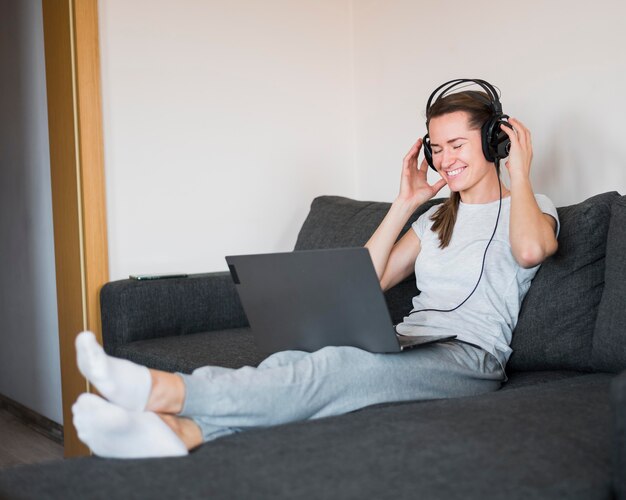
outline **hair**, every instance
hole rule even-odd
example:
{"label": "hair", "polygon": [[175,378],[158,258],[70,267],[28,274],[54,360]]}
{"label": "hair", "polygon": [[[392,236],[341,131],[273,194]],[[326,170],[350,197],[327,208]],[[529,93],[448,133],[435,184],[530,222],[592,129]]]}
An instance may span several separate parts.
{"label": "hair", "polygon": [[[491,99],[485,92],[468,90],[454,93],[440,97],[426,111],[426,122],[427,130],[432,118],[455,112],[462,111],[468,114],[470,130],[479,129],[493,116],[493,110],[490,104]],[[440,240],[439,248],[446,248],[450,242],[457,216],[460,198],[459,192],[451,192],[450,196],[429,219],[433,221],[432,230],[437,232]],[[500,175],[499,163],[496,167],[498,179]]]}

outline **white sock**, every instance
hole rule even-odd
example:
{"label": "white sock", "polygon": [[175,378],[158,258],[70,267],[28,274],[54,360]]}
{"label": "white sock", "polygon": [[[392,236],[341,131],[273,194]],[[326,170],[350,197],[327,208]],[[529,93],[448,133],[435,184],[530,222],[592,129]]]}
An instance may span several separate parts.
{"label": "white sock", "polygon": [[84,331],[77,335],[75,342],[77,357],[77,363],[80,371],[98,390],[107,399],[121,407],[132,410],[145,410],[152,386],[151,376],[148,367],[136,364],[131,361],[108,356],[97,342],[93,333],[89,331]]}
{"label": "white sock", "polygon": [[110,403],[94,394],[85,393],[80,395],[76,402],[72,407],[73,421],[80,440],[88,446],[98,456],[110,458],[140,458],[178,456],[188,455],[188,451],[184,443],[166,423],[155,413],[130,411]]}

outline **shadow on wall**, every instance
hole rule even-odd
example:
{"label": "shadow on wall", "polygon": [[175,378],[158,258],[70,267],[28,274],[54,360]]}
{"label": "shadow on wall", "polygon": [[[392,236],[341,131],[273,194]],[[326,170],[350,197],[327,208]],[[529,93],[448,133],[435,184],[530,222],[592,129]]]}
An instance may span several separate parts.
{"label": "shadow on wall", "polygon": [[0,353],[0,393],[5,395],[57,422],[62,423],[59,351],[49,162],[42,13],[40,0],[0,0],[0,32],[3,36],[0,45],[0,128],[0,149],[2,156],[0,167]]}
{"label": "shadow on wall", "polygon": [[562,116],[552,129],[553,133],[545,156],[540,161],[545,167],[534,169],[533,174],[534,184],[542,186],[549,193],[557,206],[574,203],[589,197],[589,193],[596,194],[607,191],[616,191],[626,195],[626,151],[618,146],[620,142],[615,134],[611,134],[608,126],[596,126],[594,120],[582,113],[568,112]]}

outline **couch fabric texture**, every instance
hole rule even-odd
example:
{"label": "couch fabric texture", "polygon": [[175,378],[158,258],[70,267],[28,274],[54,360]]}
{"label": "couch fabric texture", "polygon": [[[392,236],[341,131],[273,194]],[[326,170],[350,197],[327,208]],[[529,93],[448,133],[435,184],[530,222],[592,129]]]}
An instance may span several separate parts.
{"label": "couch fabric texture", "polygon": [[[485,498],[586,499],[626,498],[626,280],[626,198],[613,191],[595,196],[578,204],[558,208],[561,227],[558,252],[542,264],[523,303],[512,344],[514,352],[506,368],[509,379],[498,392],[472,397],[378,405],[340,416],[248,431],[209,442],[186,457],[119,461],[97,458],[70,459],[65,462],[16,467],[0,471],[0,498],[274,498],[481,499]],[[159,369],[186,372],[207,364],[235,367],[258,364],[263,358],[256,351],[251,332],[228,271],[153,282],[120,281],[107,284],[101,294],[104,345],[107,352]],[[327,196],[316,198],[297,238],[295,250],[364,245],[386,214],[390,204]],[[384,294],[394,323],[403,320],[417,291],[413,276]],[[415,212],[402,234],[421,213],[440,200],[432,200]]]}
{"label": "couch fabric texture", "polygon": [[617,193],[605,193],[591,198],[579,204],[558,209],[561,226],[558,252],[540,267],[525,298],[511,344],[513,352],[508,364],[509,370],[547,370],[564,368],[585,371],[592,371],[591,352],[596,318],[604,284],[606,240],[611,212],[611,204],[619,197]]}
{"label": "couch fabric texture", "polygon": [[626,197],[621,197],[613,204],[607,241],[607,254],[605,268],[605,284],[601,302],[599,306],[597,323],[593,339],[592,363],[595,370],[602,370],[616,373],[626,368],[626,248],[624,244],[626,240]]}

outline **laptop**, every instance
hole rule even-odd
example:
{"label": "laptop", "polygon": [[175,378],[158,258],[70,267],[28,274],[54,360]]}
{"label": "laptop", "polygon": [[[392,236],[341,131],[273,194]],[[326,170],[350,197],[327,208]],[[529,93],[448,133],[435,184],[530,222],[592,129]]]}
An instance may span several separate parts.
{"label": "laptop", "polygon": [[392,353],[428,344],[454,339],[456,335],[404,336],[396,334],[368,249],[363,247],[247,255],[227,256],[226,261],[252,330],[259,351],[266,354],[287,350],[315,351],[327,346],[351,346],[377,353]]}

